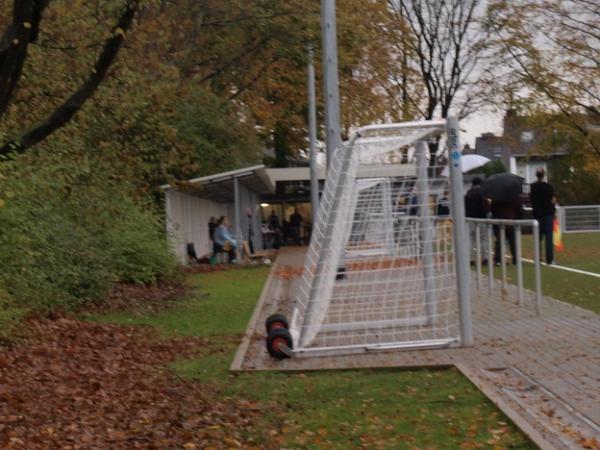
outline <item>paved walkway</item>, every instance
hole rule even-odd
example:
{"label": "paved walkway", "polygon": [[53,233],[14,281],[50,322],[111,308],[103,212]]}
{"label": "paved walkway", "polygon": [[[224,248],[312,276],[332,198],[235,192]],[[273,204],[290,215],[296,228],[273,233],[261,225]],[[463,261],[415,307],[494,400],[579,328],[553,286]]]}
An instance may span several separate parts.
{"label": "paved walkway", "polygon": [[502,299],[499,283],[495,295],[473,293],[473,315],[475,346],[468,348],[408,351],[373,352],[349,356],[299,358],[277,361],[268,356],[264,343],[264,321],[268,315],[277,312],[290,315],[293,293],[299,279],[298,270],[280,270],[284,267],[302,267],[305,247],[282,249],[264,289],[243,341],[232,365],[232,370],[304,370],[376,367],[427,367],[456,366],[495,403],[542,448],[600,448],[600,315],[550,298],[544,298],[542,315],[538,318],[534,312],[532,295],[527,296],[524,307],[518,307],[511,299],[516,298],[514,287],[509,286]]}

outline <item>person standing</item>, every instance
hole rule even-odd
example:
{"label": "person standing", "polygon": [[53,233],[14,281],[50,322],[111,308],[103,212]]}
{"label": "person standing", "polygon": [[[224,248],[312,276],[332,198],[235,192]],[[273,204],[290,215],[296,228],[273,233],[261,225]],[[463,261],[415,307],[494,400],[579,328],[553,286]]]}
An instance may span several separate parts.
{"label": "person standing", "polygon": [[443,193],[437,200],[435,222],[436,220],[436,240],[437,244],[441,248],[446,248],[448,243],[452,241],[452,222],[450,218],[450,207],[449,192],[445,189]]}
{"label": "person standing", "polygon": [[[481,188],[482,180],[480,177],[474,177],[472,181],[472,185],[465,195],[465,215],[470,218],[483,219],[487,218],[489,210],[489,201],[483,196]],[[470,260],[473,265],[477,256],[476,233],[476,226],[473,224],[469,224],[470,246]],[[481,255],[488,247],[488,242],[486,228],[482,227],[480,235]],[[487,261],[484,256],[482,263],[485,264]]]}
{"label": "person standing", "polygon": [[273,233],[274,241],[273,248],[278,249],[281,247],[281,234],[282,232],[280,223],[279,218],[275,212],[273,209],[269,218],[269,225]]}
{"label": "person standing", "polygon": [[449,196],[449,192],[445,190],[442,196],[438,200],[436,208],[436,214],[439,218],[443,218],[445,219],[449,218],[450,214],[450,202],[448,196]]}
{"label": "person standing", "polygon": [[276,213],[275,210],[271,210],[271,214],[269,217],[269,224],[273,231],[278,230],[280,229],[280,225],[279,218]]}
{"label": "person standing", "polygon": [[410,216],[418,216],[419,212],[419,201],[417,189],[416,184],[411,190],[409,194],[407,202],[408,208],[408,212]]}
{"label": "person standing", "polygon": [[536,172],[537,181],[531,184],[530,197],[533,213],[533,217],[539,222],[539,227],[540,247],[545,237],[545,247],[546,263],[550,265],[554,263],[553,223],[555,212],[555,199],[553,186],[543,180],[545,176],[545,169],[539,168]]}
{"label": "person standing", "polygon": [[215,231],[218,226],[217,219],[213,216],[211,216],[208,224],[209,234],[209,238],[212,244],[213,241],[214,243],[214,235]]}
{"label": "person standing", "polygon": [[294,213],[290,217],[290,225],[294,241],[296,245],[300,245],[301,241],[301,230],[303,219],[298,210],[298,208],[294,208]]}
{"label": "person standing", "polygon": [[255,253],[253,240],[254,242],[254,235],[253,216],[251,208],[246,208],[246,213],[248,224],[248,243],[250,254],[254,254]]}

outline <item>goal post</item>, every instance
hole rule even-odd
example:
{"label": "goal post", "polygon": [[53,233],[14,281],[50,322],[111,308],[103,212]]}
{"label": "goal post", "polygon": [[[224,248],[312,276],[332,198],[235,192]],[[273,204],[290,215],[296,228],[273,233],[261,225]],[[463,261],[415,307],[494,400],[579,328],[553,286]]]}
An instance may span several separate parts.
{"label": "goal post", "polygon": [[[295,356],[348,353],[392,349],[431,348],[472,344],[468,282],[469,270],[466,246],[454,246],[453,242],[466,242],[462,179],[457,121],[450,119],[369,126],[357,130],[345,145],[340,146],[332,158],[305,262],[302,278],[295,301],[289,331],[294,344]],[[434,142],[447,146],[451,181],[440,176],[441,168],[431,163],[428,144]]]}
{"label": "goal post", "polygon": [[[452,205],[454,225],[453,230],[455,243],[468,243],[468,238],[465,215],[464,190],[462,171],[459,121],[455,118],[450,116],[447,120],[447,141],[450,182],[452,193]],[[455,245],[456,270],[457,282],[456,281],[459,303],[461,340],[463,346],[473,346],[473,339],[471,313],[470,286],[470,273],[468,249],[468,245]]]}

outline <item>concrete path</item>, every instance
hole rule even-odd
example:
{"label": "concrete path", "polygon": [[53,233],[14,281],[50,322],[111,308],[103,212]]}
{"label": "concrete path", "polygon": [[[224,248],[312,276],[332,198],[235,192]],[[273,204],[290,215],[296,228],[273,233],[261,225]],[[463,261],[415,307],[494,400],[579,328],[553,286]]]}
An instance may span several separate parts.
{"label": "concrete path", "polygon": [[541,448],[600,448],[600,315],[550,298],[544,298],[542,313],[539,317],[535,315],[533,295],[528,293],[524,307],[515,305],[516,289],[509,285],[503,296],[499,283],[494,295],[473,293],[473,316],[475,343],[474,347],[433,350],[375,352],[347,356],[295,358],[279,361],[271,359],[266,352],[264,321],[271,313],[291,314],[292,302],[304,257],[305,247],[293,247],[280,251],[231,368],[233,370],[306,370],[378,367],[402,367],[406,368],[456,366],[496,404]]}

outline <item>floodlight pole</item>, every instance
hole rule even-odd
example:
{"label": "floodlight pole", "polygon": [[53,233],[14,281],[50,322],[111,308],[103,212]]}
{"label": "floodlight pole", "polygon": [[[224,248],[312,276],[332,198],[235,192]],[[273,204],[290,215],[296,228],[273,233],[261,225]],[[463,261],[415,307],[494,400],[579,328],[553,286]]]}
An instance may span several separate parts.
{"label": "floodlight pole", "polygon": [[471,311],[470,280],[470,267],[468,249],[468,239],[465,216],[464,193],[460,143],[459,138],[459,124],[457,118],[449,117],[447,121],[447,143],[448,149],[450,182],[451,186],[451,202],[453,223],[454,247],[456,267],[457,287],[459,302],[459,311],[461,342],[463,346],[473,346],[473,337]]}
{"label": "floodlight pole", "polygon": [[310,184],[312,215],[312,223],[315,224],[319,206],[319,182],[317,170],[317,147],[316,142],[317,138],[316,111],[316,94],[315,81],[314,58],[314,52],[311,45],[308,49],[308,105],[309,139],[310,163]]}
{"label": "floodlight pole", "polygon": [[327,169],[329,167],[335,151],[341,143],[340,122],[339,90],[338,69],[337,45],[336,28],[336,11],[335,0],[321,0],[322,36],[324,80],[325,106],[326,144]]}

